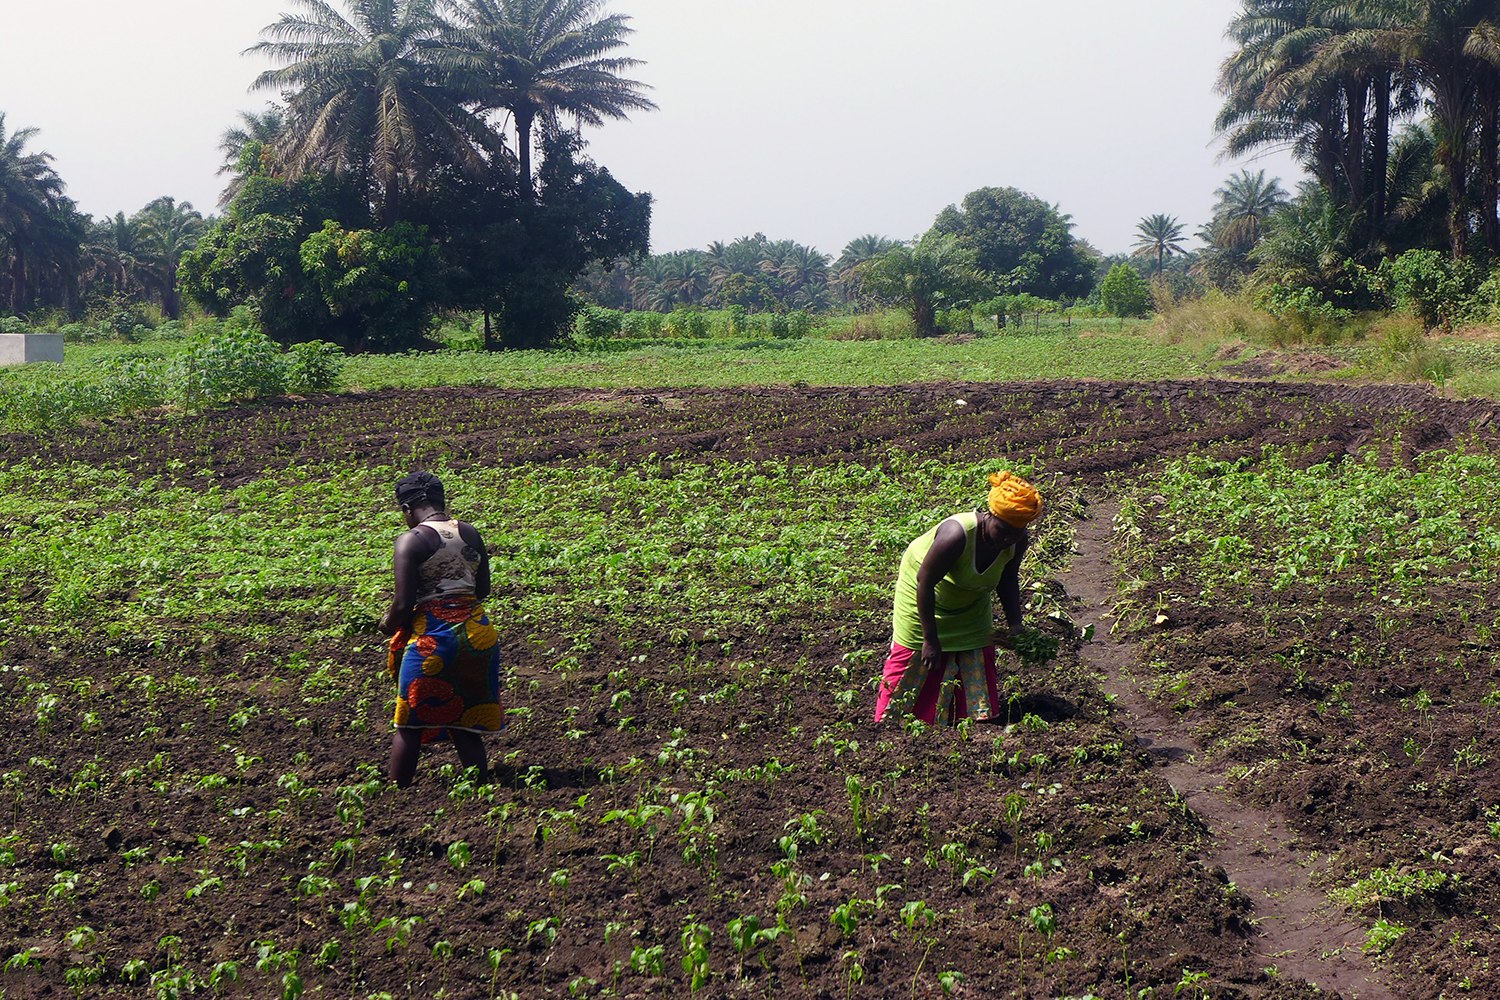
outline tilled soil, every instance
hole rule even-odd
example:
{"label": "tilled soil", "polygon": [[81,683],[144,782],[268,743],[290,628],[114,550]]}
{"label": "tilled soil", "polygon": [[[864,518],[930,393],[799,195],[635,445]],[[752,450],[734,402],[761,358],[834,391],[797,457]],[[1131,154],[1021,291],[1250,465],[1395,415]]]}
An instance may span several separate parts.
{"label": "tilled soil", "polygon": [[[1268,952],[1257,924],[1274,906],[1232,875],[1213,812],[1184,801],[1129,705],[1066,623],[1047,623],[1062,642],[1057,660],[1042,668],[1005,655],[1010,725],[912,735],[871,723],[873,677],[888,638],[809,611],[771,633],[667,643],[658,631],[605,637],[563,678],[542,643],[512,625],[501,640],[523,683],[508,703],[528,711],[491,744],[497,784],[480,792],[440,769],[452,753],[430,748],[416,788],[398,793],[375,780],[388,739],[373,637],[246,646],[188,635],[111,637],[84,623],[37,639],[16,633],[0,641],[0,688],[16,722],[0,737],[16,835],[3,846],[0,937],[17,960],[0,979],[7,991],[32,996],[210,992],[261,997],[308,989],[353,996],[684,996],[693,990],[682,934],[700,926],[709,932],[707,995],[996,996],[1126,995],[1303,998],[1315,973]],[[927,385],[885,389],[664,390],[651,392],[440,390],[282,401],[199,417],[117,421],[60,439],[0,438],[0,461],[91,462],[207,483],[239,483],[286,465],[687,463],[770,460],[879,462],[890,448],[952,461],[1001,455],[1044,462],[1049,484],[1109,488],[1175,454],[1257,455],[1264,444],[1292,445],[1308,464],[1374,447],[1387,463],[1453,444],[1494,445],[1492,404],[1450,402],[1408,387],[1252,386],[1209,381],[1161,384]],[[1293,831],[1301,856],[1356,851],[1391,859],[1390,831],[1419,828],[1480,887],[1493,888],[1496,867],[1474,803],[1495,800],[1486,775],[1430,773],[1422,794],[1395,794],[1353,760],[1315,755],[1227,791]],[[1466,894],[1399,916],[1416,927],[1460,931],[1449,960],[1435,930],[1402,938],[1389,959],[1424,998],[1461,975],[1486,988],[1487,919]],[[1348,726],[1400,745],[1392,715],[1313,716],[1266,666],[1234,680],[1287,738],[1330,747]],[[1220,607],[1174,614],[1175,656],[1267,663],[1275,641],[1236,631]],[[1431,685],[1454,722],[1433,740],[1465,741],[1479,681]],[[1210,742],[1219,721],[1212,705],[1183,714],[1172,738]],[[41,723],[31,679],[68,683],[71,696]],[[771,929],[784,933],[734,947],[730,922],[749,916]],[[1449,648],[1437,628],[1410,635],[1414,648]],[[1335,921],[1327,950],[1351,949]],[[1404,691],[1419,677],[1396,677],[1385,690]],[[319,669],[339,687],[309,683]]]}
{"label": "tilled soil", "polygon": [[1419,387],[1199,381],[1152,383],[1031,382],[1016,384],[933,383],[902,387],[693,389],[596,391],[459,388],[378,392],[276,401],[194,417],[128,418],[65,435],[0,435],[0,459],[120,464],[150,475],[165,473],[235,486],[273,468],[334,462],[356,465],[493,464],[580,462],[795,460],[804,464],[878,460],[890,448],[947,460],[1045,456],[1049,473],[1091,479],[1207,448],[1227,457],[1258,454],[1264,444],[1304,446],[1309,463],[1379,445],[1389,455],[1393,435],[1399,431],[1402,457],[1472,438],[1488,446],[1500,439],[1493,401],[1450,401]]}
{"label": "tilled soil", "polygon": [[1212,837],[1211,857],[1254,903],[1254,939],[1257,957],[1281,976],[1362,1000],[1391,1000],[1395,996],[1360,950],[1365,928],[1315,886],[1329,864],[1316,845],[1310,849],[1277,813],[1224,792],[1222,770],[1200,761],[1201,749],[1175,717],[1152,703],[1140,690],[1138,652],[1133,642],[1115,636],[1113,609],[1120,594],[1113,582],[1111,517],[1118,511],[1114,505],[1102,505],[1077,534],[1078,553],[1064,579],[1077,610],[1076,623],[1096,628],[1094,640],[1083,649],[1083,659],[1105,673],[1104,692],[1116,697],[1130,715],[1126,723],[1172,787],[1205,824]]}

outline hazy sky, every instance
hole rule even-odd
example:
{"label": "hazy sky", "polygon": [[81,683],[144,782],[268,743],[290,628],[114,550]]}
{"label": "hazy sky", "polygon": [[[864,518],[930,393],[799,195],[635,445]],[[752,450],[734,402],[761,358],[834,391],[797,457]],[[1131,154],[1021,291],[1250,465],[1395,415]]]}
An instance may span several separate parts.
{"label": "hazy sky", "polygon": [[[940,209],[979,186],[1015,186],[1057,204],[1074,217],[1077,233],[1109,253],[1128,249],[1140,217],[1159,212],[1177,215],[1192,232],[1209,214],[1215,189],[1239,164],[1218,163],[1211,125],[1219,102],[1211,90],[1237,0],[753,0],[614,0],[612,9],[633,16],[632,54],[648,62],[638,71],[661,110],[588,132],[593,155],[631,189],[651,191],[656,200],[653,250],[676,250],[758,231],[836,252],[863,232],[908,238],[926,228]],[[8,130],[34,125],[82,210],[99,215],[132,210],[165,193],[211,211],[221,187],[217,138],[238,111],[265,103],[245,90],[264,64],[240,54],[283,9],[282,0],[5,0],[0,19],[0,105]],[[1288,158],[1279,154],[1256,162],[1292,188],[1300,173]]]}

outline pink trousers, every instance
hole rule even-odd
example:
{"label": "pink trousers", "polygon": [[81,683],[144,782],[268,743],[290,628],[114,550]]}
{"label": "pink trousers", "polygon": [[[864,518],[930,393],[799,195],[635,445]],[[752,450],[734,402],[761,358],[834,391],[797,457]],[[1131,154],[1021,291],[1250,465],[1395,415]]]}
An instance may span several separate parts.
{"label": "pink trousers", "polygon": [[890,655],[885,662],[874,719],[880,723],[895,702],[900,711],[929,724],[936,724],[940,710],[945,723],[952,724],[963,717],[983,721],[996,717],[1000,703],[996,665],[996,648],[993,644],[982,649],[943,653],[936,671],[924,670],[919,652],[893,642]]}

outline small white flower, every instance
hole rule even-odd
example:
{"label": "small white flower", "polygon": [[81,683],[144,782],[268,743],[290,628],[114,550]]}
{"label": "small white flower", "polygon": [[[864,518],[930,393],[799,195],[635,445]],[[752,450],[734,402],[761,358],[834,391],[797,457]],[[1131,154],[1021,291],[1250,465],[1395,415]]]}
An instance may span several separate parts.
{"label": "small white flower", "polygon": [[960,406],[964,406],[968,405],[965,399],[960,398],[955,402]]}

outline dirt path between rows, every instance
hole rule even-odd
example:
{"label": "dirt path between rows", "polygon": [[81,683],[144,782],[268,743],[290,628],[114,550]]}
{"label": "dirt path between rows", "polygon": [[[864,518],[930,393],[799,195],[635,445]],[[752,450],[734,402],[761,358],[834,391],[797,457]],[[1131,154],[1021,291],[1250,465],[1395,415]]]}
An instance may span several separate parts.
{"label": "dirt path between rows", "polygon": [[1325,991],[1336,991],[1347,1000],[1395,1000],[1395,994],[1379,980],[1360,948],[1365,930],[1330,905],[1327,895],[1310,884],[1323,863],[1301,848],[1295,834],[1274,814],[1228,798],[1220,788],[1220,776],[1197,762],[1198,746],[1144,696],[1131,672],[1135,661],[1131,644],[1112,635],[1110,611],[1117,601],[1116,572],[1110,560],[1114,506],[1101,503],[1091,508],[1091,518],[1076,524],[1076,553],[1063,584],[1076,605],[1074,616],[1080,627],[1095,625],[1094,639],[1082,649],[1084,660],[1107,675],[1103,690],[1113,695],[1126,716],[1126,724],[1154,760],[1171,787],[1185,797],[1188,806],[1205,825],[1212,839],[1213,856],[1204,861],[1224,866],[1229,878],[1254,904],[1261,968],[1274,968],[1281,982],[1303,979]]}

